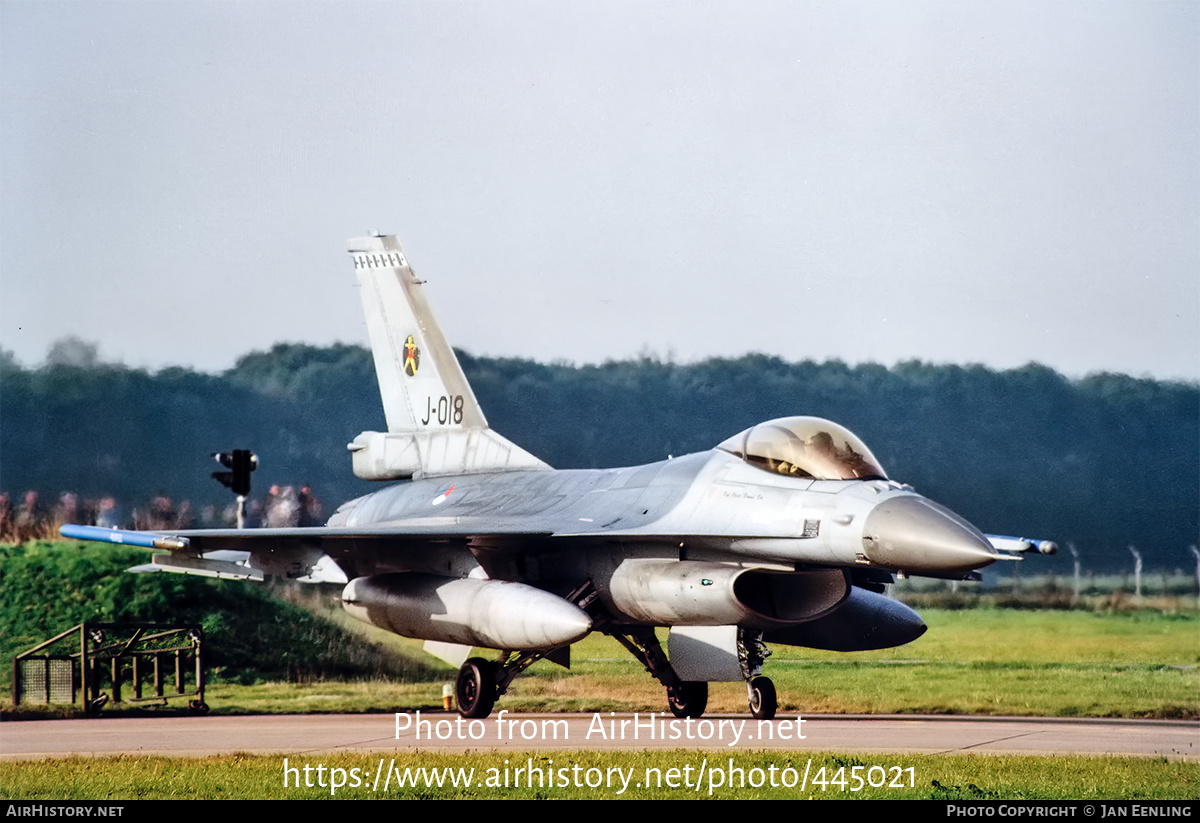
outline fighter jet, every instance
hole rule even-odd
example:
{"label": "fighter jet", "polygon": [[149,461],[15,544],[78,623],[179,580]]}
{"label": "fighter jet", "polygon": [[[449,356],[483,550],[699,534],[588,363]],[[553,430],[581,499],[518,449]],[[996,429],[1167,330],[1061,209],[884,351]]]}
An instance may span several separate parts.
{"label": "fighter jet", "polygon": [[[571,645],[595,631],[615,637],[665,688],[668,707],[678,717],[699,717],[706,708],[709,681],[745,681],[750,711],[760,720],[774,717],[778,703],[774,685],[761,673],[772,643],[849,652],[898,646],[920,637],[927,628],[916,612],[884,594],[896,574],[970,580],[986,565],[1029,551],[1053,552],[1053,543],[986,536],[963,518],[892,479],[866,445],[848,429],[826,419],[798,416],[767,421],[724,439],[710,450],[640,466],[602,470],[555,470],[491,429],[396,237],[374,235],[350,240],[388,431],[361,433],[348,447],[356,476],[390,485],[340,506],[324,527],[137,532],[64,525],[63,536],[163,548],[144,569],[259,580],[267,573],[303,581],[344,583],[343,605],[356,618],[404,636],[426,640],[425,650],[459,667],[456,689],[459,712],[469,718],[486,717],[517,675],[541,658],[569,667]],[[474,647],[496,650],[495,660],[472,655]],[[665,652],[655,631],[668,629]]]}

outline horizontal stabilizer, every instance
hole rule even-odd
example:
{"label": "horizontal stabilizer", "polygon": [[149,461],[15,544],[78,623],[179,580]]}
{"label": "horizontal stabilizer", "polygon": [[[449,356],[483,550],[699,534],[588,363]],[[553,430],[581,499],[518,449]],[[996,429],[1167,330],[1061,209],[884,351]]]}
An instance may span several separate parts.
{"label": "horizontal stabilizer", "polygon": [[404,434],[364,432],[349,444],[355,475],[364,480],[389,481],[414,478],[483,473],[507,470],[540,470],[549,468],[546,464],[493,431],[485,428],[466,431],[435,431]]}

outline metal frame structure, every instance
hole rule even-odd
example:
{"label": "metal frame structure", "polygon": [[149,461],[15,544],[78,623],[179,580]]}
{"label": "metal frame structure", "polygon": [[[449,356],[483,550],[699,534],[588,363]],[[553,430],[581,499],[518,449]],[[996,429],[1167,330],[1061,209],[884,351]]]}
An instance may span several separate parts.
{"label": "metal frame structure", "polygon": [[[203,629],[198,626],[168,626],[153,624],[117,624],[84,622],[13,658],[13,703],[78,704],[85,712],[97,712],[107,703],[167,702],[171,698],[191,698],[189,708],[198,711],[208,710],[204,700]],[[169,692],[167,682],[173,672],[174,690]],[[100,690],[106,679],[111,691],[105,693]],[[132,690],[132,697],[122,693],[126,684]],[[192,688],[188,688],[189,670],[192,674]]]}

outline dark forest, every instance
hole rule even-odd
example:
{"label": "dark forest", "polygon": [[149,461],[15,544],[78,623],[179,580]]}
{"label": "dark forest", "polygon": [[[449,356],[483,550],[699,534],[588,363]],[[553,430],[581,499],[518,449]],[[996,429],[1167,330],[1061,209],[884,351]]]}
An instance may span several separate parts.
{"label": "dark forest", "polygon": [[[849,427],[865,440],[891,476],[954,509],[985,531],[1072,542],[1089,570],[1117,572],[1130,564],[1129,544],[1140,549],[1150,569],[1191,569],[1200,524],[1200,386],[1099,373],[1074,381],[1036,363],[1012,370],[906,362],[895,365],[789,362],[761,354],[676,365],[653,358],[579,366],[458,354],[491,427],[557,468],[613,467],[656,461],[709,448],[758,421],[798,414],[826,417]],[[174,367],[152,373],[94,360],[23,368],[5,353],[0,360],[0,488],[16,503],[26,490],[36,490],[48,506],[69,490],[84,500],[113,495],[129,511],[156,495],[225,507],[232,495],[211,478],[214,452],[249,447],[260,457],[253,494],[262,494],[272,484],[311,485],[329,514],[337,504],[375,488],[352,475],[346,444],[360,432],[385,428],[370,352],[359,346],[278,344],[269,351],[247,354],[229,371],[215,375]],[[1036,561],[1039,571],[1070,569],[1065,549],[1061,558]]]}

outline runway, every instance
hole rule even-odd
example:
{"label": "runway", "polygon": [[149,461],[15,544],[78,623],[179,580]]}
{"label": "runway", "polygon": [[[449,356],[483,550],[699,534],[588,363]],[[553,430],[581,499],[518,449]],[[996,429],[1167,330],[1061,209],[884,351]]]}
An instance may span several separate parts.
{"label": "runway", "polygon": [[936,754],[949,753],[1049,755],[1062,754],[1156,756],[1200,762],[1200,722],[1139,720],[827,715],[789,716],[761,722],[743,715],[716,715],[684,721],[659,713],[496,714],[484,720],[466,721],[453,714],[287,715],[126,718],[119,717],[40,721],[11,721],[0,724],[0,757],[6,760],[30,760],[73,756],[104,757],[122,754],[188,757],[235,753],[276,754],[351,753],[413,751],[549,750],[558,751],[674,749],[735,751],[768,750]]}

